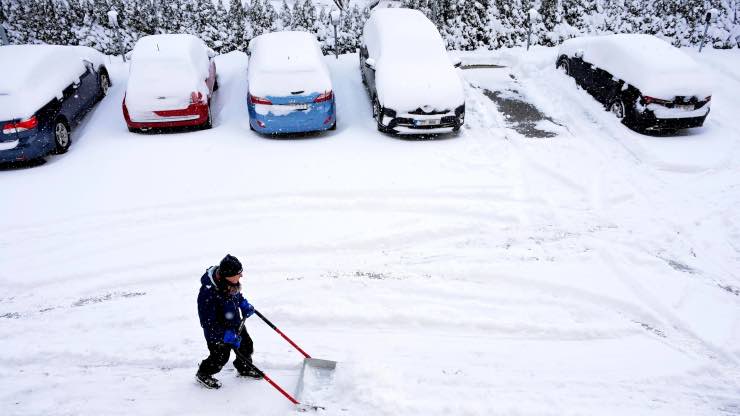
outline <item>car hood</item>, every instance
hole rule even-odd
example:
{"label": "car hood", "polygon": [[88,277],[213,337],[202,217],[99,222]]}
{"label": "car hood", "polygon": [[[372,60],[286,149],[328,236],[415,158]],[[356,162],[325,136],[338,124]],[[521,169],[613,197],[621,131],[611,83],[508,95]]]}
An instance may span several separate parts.
{"label": "car hood", "polygon": [[463,85],[457,70],[451,63],[444,61],[422,61],[413,63],[393,61],[395,62],[378,62],[375,75],[375,83],[379,101],[384,107],[392,109],[400,113],[412,111],[421,108],[430,108],[436,111],[453,110],[464,103],[464,94]]}

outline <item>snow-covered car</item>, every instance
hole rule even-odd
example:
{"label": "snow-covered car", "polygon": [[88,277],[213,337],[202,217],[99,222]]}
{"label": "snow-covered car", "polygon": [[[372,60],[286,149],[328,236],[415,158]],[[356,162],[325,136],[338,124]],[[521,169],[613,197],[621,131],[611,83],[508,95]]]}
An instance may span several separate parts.
{"label": "snow-covered car", "polygon": [[254,131],[267,134],[294,133],[336,129],[336,106],[330,74],[316,37],[309,33],[297,31],[287,31],[263,34],[251,40],[249,47],[250,59],[248,69],[248,107],[250,127]]}
{"label": "snow-covered car", "polygon": [[434,24],[420,11],[402,8],[384,8],[374,10],[364,27],[359,57],[362,78],[372,102],[373,115],[379,131],[406,134],[428,134],[458,131],[465,121],[465,101],[463,85],[456,67],[460,64],[449,56],[442,38]]}
{"label": "snow-covered car", "polygon": [[101,54],[91,48],[71,46],[31,45],[0,46],[0,61],[2,65],[0,78],[0,162],[24,161],[41,158],[51,153],[65,153],[71,144],[71,131],[95,105],[106,95],[111,82]]}
{"label": "snow-covered car", "polygon": [[142,131],[153,129],[192,126],[210,128],[212,124],[211,111],[211,100],[214,91],[218,89],[216,67],[213,58],[216,54],[200,39],[190,34],[163,34],[142,37],[137,42],[131,55],[130,75],[122,105],[125,120],[130,131]]}
{"label": "snow-covered car", "polygon": [[640,34],[619,34],[569,39],[560,46],[556,66],[575,79],[577,83],[617,116],[626,125],[637,130],[660,130],[669,131],[702,126],[710,110],[712,89],[711,84],[701,66],[687,54],[655,36]]}

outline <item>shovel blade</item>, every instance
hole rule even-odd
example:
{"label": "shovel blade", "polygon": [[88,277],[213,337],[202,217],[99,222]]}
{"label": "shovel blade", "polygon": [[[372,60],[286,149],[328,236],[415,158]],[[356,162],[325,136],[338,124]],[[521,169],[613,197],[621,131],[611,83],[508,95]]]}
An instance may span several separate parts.
{"label": "shovel blade", "polygon": [[328,360],[313,358],[305,358],[302,366],[296,390],[296,396],[302,404],[298,409],[302,411],[323,409],[323,407],[310,404],[317,394],[330,389],[333,373],[336,367],[337,362]]}
{"label": "shovel blade", "polygon": [[304,358],[304,367],[309,366],[307,367],[312,367],[320,370],[321,371],[330,370],[328,371],[333,371],[336,367],[337,362],[328,360],[313,358]]}

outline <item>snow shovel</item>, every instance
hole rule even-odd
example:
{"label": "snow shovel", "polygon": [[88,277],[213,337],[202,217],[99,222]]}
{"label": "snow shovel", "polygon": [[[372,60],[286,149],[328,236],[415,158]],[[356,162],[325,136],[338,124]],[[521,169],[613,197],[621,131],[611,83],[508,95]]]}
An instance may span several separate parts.
{"label": "snow shovel", "polygon": [[[296,397],[300,398],[302,394],[307,380],[309,385],[321,387],[328,385],[331,376],[336,367],[337,362],[328,360],[313,358],[288,337],[259,311],[255,310],[255,314],[260,317],[263,321],[275,331],[304,356],[304,361],[301,370],[296,391]],[[315,410],[324,408],[320,406],[308,405],[303,405]]]}

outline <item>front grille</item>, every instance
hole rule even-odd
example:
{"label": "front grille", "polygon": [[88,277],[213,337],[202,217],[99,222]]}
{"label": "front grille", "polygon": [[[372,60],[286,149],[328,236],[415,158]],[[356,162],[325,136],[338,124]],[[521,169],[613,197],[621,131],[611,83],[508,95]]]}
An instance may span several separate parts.
{"label": "front grille", "polygon": [[425,111],[425,110],[421,108],[417,108],[417,109],[410,111],[409,110],[409,114],[420,115],[433,115],[446,114],[450,112],[452,110],[447,109],[443,110],[435,110]]}

